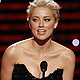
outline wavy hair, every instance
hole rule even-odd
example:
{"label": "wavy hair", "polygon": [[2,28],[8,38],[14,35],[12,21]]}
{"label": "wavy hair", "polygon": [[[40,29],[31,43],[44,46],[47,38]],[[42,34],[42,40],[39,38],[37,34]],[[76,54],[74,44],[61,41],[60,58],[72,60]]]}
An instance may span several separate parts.
{"label": "wavy hair", "polygon": [[55,19],[59,19],[60,17],[59,9],[62,8],[57,4],[59,3],[57,3],[52,0],[34,0],[33,2],[29,2],[30,5],[28,7],[26,11],[28,16],[27,19],[28,22],[32,11],[32,10],[38,7],[43,7],[51,9],[53,11],[53,15]]}

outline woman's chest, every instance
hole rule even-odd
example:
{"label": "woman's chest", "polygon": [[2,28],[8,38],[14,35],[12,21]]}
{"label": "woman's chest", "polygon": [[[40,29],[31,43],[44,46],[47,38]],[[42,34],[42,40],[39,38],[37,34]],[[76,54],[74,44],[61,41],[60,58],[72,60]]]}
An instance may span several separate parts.
{"label": "woman's chest", "polygon": [[58,69],[56,68],[61,68],[61,64],[59,59],[56,57],[55,58],[47,57],[45,59],[45,57],[41,59],[40,57],[36,57],[36,54],[35,57],[31,55],[27,55],[23,54],[25,55],[20,56],[19,60],[16,62],[19,64],[24,64],[28,70],[31,74],[38,78],[41,78],[42,77],[42,73],[40,65],[42,61],[46,61],[47,63],[47,71],[45,72],[45,76],[47,76],[51,73],[52,73],[56,70]]}

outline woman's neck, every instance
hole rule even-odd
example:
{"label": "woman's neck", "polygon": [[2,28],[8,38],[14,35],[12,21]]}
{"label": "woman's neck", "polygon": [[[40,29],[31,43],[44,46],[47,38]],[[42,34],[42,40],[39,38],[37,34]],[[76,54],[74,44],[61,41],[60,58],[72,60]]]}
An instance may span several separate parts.
{"label": "woman's neck", "polygon": [[32,43],[33,50],[37,53],[38,53],[38,55],[44,54],[50,50],[52,41],[51,42],[51,38],[44,40],[39,40],[35,38],[33,38]]}

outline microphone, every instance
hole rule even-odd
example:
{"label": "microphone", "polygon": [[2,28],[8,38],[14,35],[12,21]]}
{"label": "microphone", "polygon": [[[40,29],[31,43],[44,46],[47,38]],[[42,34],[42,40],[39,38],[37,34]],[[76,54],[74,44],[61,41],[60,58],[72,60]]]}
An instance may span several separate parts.
{"label": "microphone", "polygon": [[40,65],[41,70],[43,73],[42,75],[44,79],[45,76],[45,71],[47,71],[47,65],[48,65],[46,61],[42,61]]}

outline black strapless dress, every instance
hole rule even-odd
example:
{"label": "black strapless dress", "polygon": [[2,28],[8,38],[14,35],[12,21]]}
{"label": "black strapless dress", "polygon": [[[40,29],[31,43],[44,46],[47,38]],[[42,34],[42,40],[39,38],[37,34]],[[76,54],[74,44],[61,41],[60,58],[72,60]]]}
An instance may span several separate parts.
{"label": "black strapless dress", "polygon": [[[12,75],[12,80],[43,80],[43,78],[39,79],[40,78],[37,78],[30,73],[24,64],[16,64],[15,63],[14,68]],[[48,75],[50,76],[45,77],[44,80],[63,80],[62,77],[63,73],[63,69],[58,69],[56,70],[52,73]]]}

